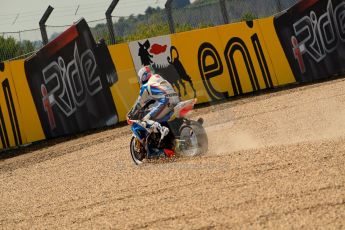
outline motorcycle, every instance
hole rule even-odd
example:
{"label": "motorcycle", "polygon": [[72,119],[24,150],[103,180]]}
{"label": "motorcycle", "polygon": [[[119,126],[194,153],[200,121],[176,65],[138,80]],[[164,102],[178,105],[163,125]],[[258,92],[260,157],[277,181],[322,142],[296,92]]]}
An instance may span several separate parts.
{"label": "motorcycle", "polygon": [[140,119],[145,115],[145,108],[140,111],[135,120],[131,117],[127,119],[127,123],[131,126],[131,130],[133,133],[130,143],[130,150],[131,156],[135,164],[138,165],[142,164],[147,159],[155,159],[156,157],[152,152],[153,149],[164,149],[164,157],[169,158],[173,156],[180,157],[190,157],[206,153],[208,149],[208,138],[204,128],[203,127],[203,120],[201,117],[196,121],[189,119],[185,116],[191,112],[196,102],[196,99],[191,99],[186,101],[180,102],[173,108],[173,114],[168,122],[161,123],[161,125],[169,128],[168,134],[166,135],[159,131],[155,131],[146,127]]}

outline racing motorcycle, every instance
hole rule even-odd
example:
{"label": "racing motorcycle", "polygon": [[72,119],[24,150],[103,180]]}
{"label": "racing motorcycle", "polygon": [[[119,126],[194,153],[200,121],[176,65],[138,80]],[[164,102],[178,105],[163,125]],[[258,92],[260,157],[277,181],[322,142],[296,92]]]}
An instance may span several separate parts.
{"label": "racing motorcycle", "polygon": [[127,118],[127,123],[131,126],[131,130],[133,133],[130,143],[130,150],[131,156],[135,164],[138,165],[142,164],[146,160],[157,158],[152,151],[154,149],[163,149],[164,153],[163,157],[170,158],[173,156],[180,157],[190,157],[206,153],[208,149],[208,138],[204,128],[203,127],[203,120],[201,117],[196,121],[189,119],[185,116],[191,112],[196,102],[196,99],[186,100],[188,101],[179,102],[174,108],[172,118],[168,121],[160,124],[169,128],[169,131],[167,135],[159,131],[147,128],[140,119],[145,115],[145,108],[142,108],[135,118],[131,117]]}

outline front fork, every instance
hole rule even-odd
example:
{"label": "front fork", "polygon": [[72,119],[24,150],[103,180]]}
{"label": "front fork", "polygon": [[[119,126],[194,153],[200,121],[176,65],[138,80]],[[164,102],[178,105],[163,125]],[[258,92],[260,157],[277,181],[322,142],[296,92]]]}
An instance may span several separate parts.
{"label": "front fork", "polygon": [[139,151],[137,152],[141,151],[141,150],[143,146],[141,142],[140,143],[140,139],[139,141],[137,137],[135,137],[135,145],[134,146],[136,151]]}

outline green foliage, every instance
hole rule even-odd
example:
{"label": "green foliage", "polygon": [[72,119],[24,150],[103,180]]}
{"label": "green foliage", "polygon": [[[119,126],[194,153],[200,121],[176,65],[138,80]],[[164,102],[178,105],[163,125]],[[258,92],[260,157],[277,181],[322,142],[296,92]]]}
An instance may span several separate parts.
{"label": "green foliage", "polygon": [[189,24],[183,23],[185,24],[176,24],[175,26],[175,30],[176,32],[180,32],[189,31],[193,29],[193,27]]}
{"label": "green foliage", "polygon": [[171,5],[173,9],[174,8],[182,8],[188,5],[190,5],[190,0],[174,0]]}
{"label": "green foliage", "polygon": [[[166,14],[164,9],[148,7],[145,12],[145,15],[136,15],[138,16],[131,15],[127,18],[121,17],[114,23],[115,37],[116,43],[119,43],[132,41],[139,40],[151,37],[166,35],[170,33],[168,22],[166,18]],[[90,29],[96,41],[100,39],[100,38],[104,38],[107,44],[110,44],[110,40],[108,30],[106,24],[98,24]],[[175,31],[180,32],[189,31],[196,28],[204,28],[212,26],[211,24],[201,23],[197,26],[185,23],[181,24],[175,23]]]}
{"label": "green foliage", "polygon": [[161,11],[161,8],[159,7],[155,8],[151,7],[148,7],[145,11],[145,15],[148,16]]}
{"label": "green foliage", "polygon": [[[137,25],[136,32],[124,37],[117,37],[116,41],[119,43],[122,42],[126,42],[144,39],[152,37],[160,36],[170,34],[170,32],[168,24],[164,23],[154,24],[150,25],[142,23]],[[178,24],[176,25],[175,26],[175,30],[176,32],[180,32],[189,31],[193,29],[192,25],[186,24]]]}
{"label": "green foliage", "polygon": [[32,42],[27,40],[25,40],[21,43],[20,44],[19,42],[20,46],[18,53],[20,55],[26,54],[34,51],[35,50],[34,46]]}
{"label": "green foliage", "polygon": [[14,58],[28,53],[32,52],[36,49],[35,48],[33,43],[27,40],[25,40],[21,42],[16,41],[13,37],[3,38],[5,37],[0,36],[0,61],[2,61]]}
{"label": "green foliage", "polygon": [[246,12],[248,13],[244,13],[241,18],[241,21],[251,21],[257,19],[257,16],[250,12]]}
{"label": "green foliage", "polygon": [[135,32],[127,36],[125,36],[123,40],[125,41],[129,41],[140,40],[146,38],[163,35],[170,34],[169,27],[167,24],[161,24],[163,23],[158,24],[154,24],[150,25],[143,23],[140,24],[138,24],[136,29]]}
{"label": "green foliage", "polygon": [[[160,36],[170,34],[170,32],[166,14],[165,9],[149,7],[145,11],[145,15],[131,15],[128,17],[120,17],[114,24],[115,37],[116,43],[128,42],[130,41],[139,40],[151,37]],[[91,26],[91,31],[96,41],[100,39],[100,38],[104,38],[107,44],[110,44],[110,39],[108,30],[107,26],[104,22],[103,24],[98,24],[92,28]],[[214,26],[208,23],[201,23],[198,25],[193,25],[185,23],[183,24],[179,24],[175,22],[175,32],[181,32],[188,31],[197,28],[204,28]],[[197,2],[197,1],[190,5],[190,0],[186,0],[176,1],[176,0],[172,2],[176,2],[179,4],[183,5],[186,10]],[[219,1],[217,0],[209,0],[212,1]],[[204,3],[205,1],[201,2]]]}
{"label": "green foliage", "polygon": [[200,29],[205,28],[211,27],[215,25],[211,24],[203,23],[200,23],[196,28]]}

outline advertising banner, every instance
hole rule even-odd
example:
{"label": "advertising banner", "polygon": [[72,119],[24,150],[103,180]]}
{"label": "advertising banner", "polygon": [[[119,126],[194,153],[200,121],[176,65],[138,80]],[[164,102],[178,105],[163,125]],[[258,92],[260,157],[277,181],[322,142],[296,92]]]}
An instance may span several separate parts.
{"label": "advertising banner", "polygon": [[[272,68],[275,73],[275,77],[277,81],[277,86],[281,86],[297,82],[296,81],[295,78],[285,54],[278,37],[274,25],[274,17],[265,18],[257,20],[259,25],[262,37],[260,40],[263,45],[266,49],[269,55],[266,55],[266,59],[269,59],[272,64]],[[274,84],[274,77],[273,82]]]}
{"label": "advertising banner", "polygon": [[133,62],[129,47],[127,43],[121,43],[123,44],[109,45],[108,48],[112,59],[115,60],[115,64],[117,72],[118,80],[110,89],[115,103],[117,112],[119,117],[119,121],[125,121],[128,113],[135,102],[139,94],[139,85],[137,76],[137,72],[133,64]]}
{"label": "advertising banner", "polygon": [[345,1],[341,0],[303,0],[275,18],[275,26],[280,40],[297,82],[310,82],[316,80],[327,78],[333,75],[345,74]]}
{"label": "advertising banner", "polygon": [[0,63],[0,149],[5,149],[16,146],[21,145],[26,143],[25,132],[22,127],[23,127],[22,118],[20,108],[17,97],[16,90],[13,82],[13,78],[10,66],[10,62],[6,62],[4,63]]}
{"label": "advertising banner", "polygon": [[264,37],[261,32],[260,27],[259,20],[253,20],[255,21],[250,21],[232,24],[218,27],[218,33],[222,41],[223,47],[221,51],[225,58],[226,70],[231,81],[231,86],[235,95],[241,95],[245,93],[254,92],[259,90],[272,88],[278,84],[274,69],[265,42]]}
{"label": "advertising banner", "polygon": [[[292,72],[283,70],[290,70],[290,67],[286,59],[273,25],[273,17],[262,25],[269,26],[262,34],[260,20],[251,21],[219,26],[205,29],[146,39],[129,43],[131,53],[136,70],[145,65],[151,65],[156,73],[160,74],[172,84],[183,100],[189,97],[198,97],[198,103],[221,100],[229,97],[271,88],[278,86],[280,81],[284,84],[295,82]],[[279,66],[284,72],[284,77],[278,80],[275,66]],[[270,41],[269,47],[276,49],[270,53],[265,42]]]}
{"label": "advertising banner", "polygon": [[118,118],[115,105],[109,88],[117,81],[117,77],[115,67],[104,41],[96,44],[93,38],[90,30],[85,20],[82,19],[75,24],[41,49],[33,56],[25,61],[25,70],[27,79],[44,132],[45,136],[49,138],[81,132],[95,128],[100,128],[118,123]]}
{"label": "advertising banner", "polygon": [[178,53],[177,49],[171,44],[171,40],[170,35],[158,37],[128,43],[133,60],[134,65],[137,72],[142,66],[150,65],[154,69],[155,73],[159,74],[172,84],[176,89],[179,96],[187,96],[188,92],[186,86],[187,85],[191,87],[192,93],[192,98],[197,96],[195,87],[191,78],[186,72],[182,64],[179,60],[179,56],[173,58],[173,53]]}
{"label": "advertising banner", "polygon": [[16,60],[10,62],[9,65],[13,77],[12,78],[16,93],[19,106],[20,109],[17,110],[17,114],[21,113],[21,118],[22,122],[19,122],[20,126],[21,134],[25,133],[26,140],[23,144],[31,143],[34,142],[46,139],[44,135],[41,123],[37,112],[31,92],[28,83],[25,73],[24,64],[24,60]]}

